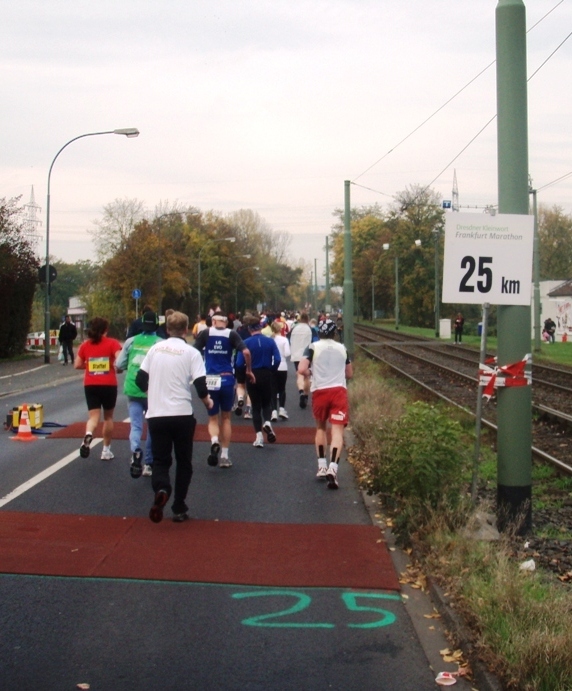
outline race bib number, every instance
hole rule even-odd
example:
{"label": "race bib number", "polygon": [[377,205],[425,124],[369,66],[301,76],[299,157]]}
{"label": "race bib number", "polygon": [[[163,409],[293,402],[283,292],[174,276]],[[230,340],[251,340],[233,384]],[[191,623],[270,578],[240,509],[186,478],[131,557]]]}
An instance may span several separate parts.
{"label": "race bib number", "polygon": [[220,375],[207,375],[206,380],[207,389],[211,391],[218,391],[221,387],[221,383],[222,379]]}
{"label": "race bib number", "polygon": [[110,372],[110,359],[107,357],[90,357],[88,360],[88,371],[90,375],[102,375],[106,374]]}

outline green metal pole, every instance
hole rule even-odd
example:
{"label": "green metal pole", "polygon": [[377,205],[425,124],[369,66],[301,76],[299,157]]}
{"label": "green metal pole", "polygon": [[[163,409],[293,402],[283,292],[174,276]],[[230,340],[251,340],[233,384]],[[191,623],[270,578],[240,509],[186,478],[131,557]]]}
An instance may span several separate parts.
{"label": "green metal pole", "polygon": [[435,267],[434,271],[435,275],[435,337],[440,338],[440,301],[439,278],[439,232],[434,230],[435,249],[434,247],[435,255]]}
{"label": "green metal pole", "polygon": [[[498,188],[499,212],[510,214],[529,214],[526,44],[526,10],[522,0],[499,0],[496,10],[497,116],[498,138]],[[497,388],[498,418],[497,524],[500,531],[515,528],[521,534],[528,532],[532,526],[531,500],[532,496],[532,471],[531,386]],[[531,306],[498,306],[498,365],[505,365],[519,361],[530,351],[531,335]]]}
{"label": "green metal pole", "polygon": [[399,256],[395,255],[395,315],[395,329],[398,330],[399,328],[399,262],[398,257]]}
{"label": "green metal pole", "polygon": [[540,285],[540,266],[539,247],[538,224],[537,195],[537,190],[530,188],[533,200],[534,228],[533,255],[533,276],[534,290],[533,294],[534,314],[534,351],[538,353],[541,351],[541,330],[540,326],[541,316]]}
{"label": "green metal pole", "polygon": [[329,264],[329,236],[326,236],[325,259],[325,299],[326,311],[331,311],[330,294],[330,287]]}
{"label": "green metal pole", "polygon": [[314,279],[315,291],[315,295],[316,309],[318,306],[318,291],[317,270],[317,258],[314,258]]}
{"label": "green metal pole", "polygon": [[350,180],[344,181],[344,312],[343,316],[344,334],[344,344],[350,356],[354,355],[354,304],[352,268],[352,250],[351,227],[350,192]]}

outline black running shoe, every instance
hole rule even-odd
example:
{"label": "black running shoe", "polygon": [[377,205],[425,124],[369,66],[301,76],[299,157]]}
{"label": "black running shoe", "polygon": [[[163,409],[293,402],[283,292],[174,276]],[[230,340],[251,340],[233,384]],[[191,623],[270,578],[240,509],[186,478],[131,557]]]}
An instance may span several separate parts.
{"label": "black running shoe", "polygon": [[90,454],[90,445],[94,436],[91,433],[86,434],[82,443],[79,450],[81,458],[87,458]]}
{"label": "black running shoe", "polygon": [[241,416],[243,411],[244,403],[244,399],[240,398],[242,399],[238,399],[236,408],[235,409],[235,415],[237,416]]}
{"label": "black running shoe", "polygon": [[299,403],[300,408],[305,409],[307,405],[307,396],[303,394],[300,394],[300,398]]}
{"label": "black running shoe", "polygon": [[149,512],[149,517],[153,522],[158,523],[162,521],[163,517],[163,509],[166,504],[168,500],[168,494],[166,490],[160,489],[155,495],[154,503]]}
{"label": "black running shoe", "polygon": [[207,460],[208,464],[213,467],[218,465],[218,455],[221,448],[219,443],[216,442],[211,445],[210,453]]}
{"label": "black running shoe", "polygon": [[276,440],[276,436],[273,430],[270,422],[265,422],[263,426],[263,429],[267,436],[267,439],[268,443],[274,443]]}
{"label": "black running shoe", "polygon": [[137,449],[132,455],[130,470],[131,477],[135,479],[139,478],[142,474],[142,463],[143,453],[141,449]]}
{"label": "black running shoe", "polygon": [[190,518],[187,512],[183,512],[181,513],[175,514],[174,513],[172,518],[173,522],[180,523],[187,521]]}

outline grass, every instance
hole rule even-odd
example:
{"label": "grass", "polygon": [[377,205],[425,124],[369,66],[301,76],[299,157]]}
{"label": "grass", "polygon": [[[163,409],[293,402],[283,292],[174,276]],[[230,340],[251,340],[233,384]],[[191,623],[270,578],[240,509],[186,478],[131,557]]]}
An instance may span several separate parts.
{"label": "grass", "polygon": [[[458,470],[464,481],[462,501],[421,507],[418,502],[404,494],[399,477],[394,489],[384,486],[384,511],[394,525],[405,516],[410,530],[409,540],[416,543],[424,571],[445,587],[457,610],[473,632],[475,649],[491,670],[499,676],[505,688],[523,691],[572,691],[572,589],[541,570],[527,572],[519,570],[519,562],[513,558],[510,541],[504,538],[496,542],[476,541],[465,528],[473,520],[465,499],[470,474],[459,451]],[[384,367],[363,359],[358,354],[355,364],[355,376],[350,386],[352,429],[357,441],[348,453],[362,487],[371,491],[379,468],[390,468],[391,459],[384,456],[386,439],[390,438],[393,449],[405,448],[426,453],[432,432],[427,430],[427,441],[418,439],[422,427],[406,417],[416,393],[391,379]],[[572,479],[559,477],[549,468],[535,464],[533,469],[534,509],[540,501],[552,506],[572,495]],[[480,484],[493,490],[496,482],[496,457],[485,433],[481,447]],[[461,425],[458,431],[463,445],[471,445],[471,425]],[[411,475],[419,460],[411,457],[406,465]],[[395,430],[400,429],[403,435],[396,446]],[[443,424],[438,410],[434,413],[436,424]],[[452,420],[458,414],[443,407]],[[385,483],[392,476],[383,474]]]}
{"label": "grass", "polygon": [[[549,344],[542,342],[540,352],[534,352],[534,341],[531,339],[530,351],[533,355],[533,360],[540,363],[567,366],[572,368],[572,340],[565,343],[558,342],[553,344]],[[426,328],[406,326],[400,325],[400,331],[404,333],[431,338],[435,338],[435,330],[432,328]],[[468,345],[480,350],[481,339],[478,335],[467,334],[463,336],[463,344]],[[492,335],[487,337],[487,350],[492,351],[496,351],[497,347],[497,337]],[[372,325],[379,326],[392,330],[394,327],[394,323],[390,321],[386,321],[376,320]],[[364,321],[363,323],[371,325],[373,323]],[[453,336],[450,341],[455,341]]]}

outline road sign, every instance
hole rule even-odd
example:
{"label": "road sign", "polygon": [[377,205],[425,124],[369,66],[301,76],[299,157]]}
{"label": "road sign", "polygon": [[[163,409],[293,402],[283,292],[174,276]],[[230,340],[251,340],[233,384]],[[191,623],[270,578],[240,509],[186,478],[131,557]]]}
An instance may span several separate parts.
{"label": "road sign", "polygon": [[531,296],[534,219],[532,215],[500,214],[492,216],[487,214],[453,213],[446,216],[442,299],[444,303],[465,304],[482,304],[486,302],[496,305],[530,305]]}
{"label": "road sign", "polygon": [[450,209],[452,208],[452,204],[451,200],[443,200],[442,204],[442,208],[445,209]]}
{"label": "road sign", "polygon": [[140,289],[134,289],[132,292],[132,297],[137,300],[141,298],[141,293]]}
{"label": "road sign", "polygon": [[[38,277],[39,283],[46,284],[46,265],[44,265],[39,268],[38,273]],[[57,271],[55,267],[51,263],[49,266],[49,284],[55,281],[57,277]]]}

